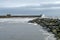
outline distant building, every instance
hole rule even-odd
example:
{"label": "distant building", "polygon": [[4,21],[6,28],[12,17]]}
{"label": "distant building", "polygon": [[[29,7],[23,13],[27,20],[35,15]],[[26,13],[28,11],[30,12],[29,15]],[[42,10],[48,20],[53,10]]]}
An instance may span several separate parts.
{"label": "distant building", "polygon": [[5,15],[9,17],[12,15],[10,14]]}

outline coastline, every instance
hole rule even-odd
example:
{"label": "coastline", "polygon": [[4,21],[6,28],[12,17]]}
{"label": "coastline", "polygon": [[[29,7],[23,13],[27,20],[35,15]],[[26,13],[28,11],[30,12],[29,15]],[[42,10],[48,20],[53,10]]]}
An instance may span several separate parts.
{"label": "coastline", "polygon": [[42,29],[46,29],[50,34],[50,32],[55,35],[53,36],[57,39],[55,40],[60,40],[60,36],[59,32],[60,34],[59,29],[60,31],[59,27],[60,23],[59,25],[60,21],[59,19],[55,19],[45,18],[40,18],[42,19],[38,18],[36,19],[30,20],[29,23],[36,23],[41,26],[44,28]]}
{"label": "coastline", "polygon": [[[42,33],[44,36],[45,34],[45,38],[43,39],[48,40],[56,40],[56,37],[55,39],[54,34],[50,33],[43,29],[43,27],[39,25],[41,27],[37,27],[40,29],[38,31]],[[35,23],[27,23],[30,24],[37,26],[39,24]]]}
{"label": "coastline", "polygon": [[[14,25],[15,23],[27,23],[29,20],[32,20],[36,18],[0,18],[0,20],[2,23],[13,23]],[[45,35],[46,37],[43,39],[48,40],[49,39],[50,40],[51,39],[51,40],[55,40],[54,36],[53,36],[53,34],[49,33],[46,31],[42,29],[42,27],[38,27],[39,30],[37,31],[42,32],[44,36]],[[31,24],[36,26],[38,26],[38,24],[37,23],[28,23],[28,24]],[[25,19],[25,20],[24,20]],[[39,25],[40,26],[40,25]],[[41,28],[41,29],[40,29]]]}

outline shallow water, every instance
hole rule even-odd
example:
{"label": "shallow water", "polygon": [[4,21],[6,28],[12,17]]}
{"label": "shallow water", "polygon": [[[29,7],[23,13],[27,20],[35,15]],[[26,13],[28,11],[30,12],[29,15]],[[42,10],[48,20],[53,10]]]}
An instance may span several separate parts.
{"label": "shallow water", "polygon": [[9,22],[1,22],[0,25],[0,40],[55,40],[52,35],[53,34],[50,34],[46,31],[43,30],[41,26],[34,24],[30,24],[26,22],[26,23],[22,21],[17,23]]}

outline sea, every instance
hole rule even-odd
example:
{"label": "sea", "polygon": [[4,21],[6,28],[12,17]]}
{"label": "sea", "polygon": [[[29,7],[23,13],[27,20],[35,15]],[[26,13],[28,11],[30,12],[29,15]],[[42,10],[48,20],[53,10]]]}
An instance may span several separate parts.
{"label": "sea", "polygon": [[29,20],[33,20],[35,18],[0,18],[0,40],[55,40],[57,39],[53,36],[55,35],[46,31],[48,30],[43,30],[45,29],[41,28],[43,27],[35,23],[28,23]]}
{"label": "sea", "polygon": [[[46,32],[48,31],[44,29],[39,25],[35,23],[36,24],[28,23],[29,20],[35,19],[33,18],[0,18],[0,40],[56,40],[56,38],[54,38],[54,34]],[[9,7],[5,8],[0,8],[0,15],[5,15],[9,14],[14,15],[38,15],[43,14],[48,17],[48,16],[51,17],[58,18],[59,17],[60,19],[60,4],[45,4],[47,5],[43,4],[41,5],[40,3],[40,5],[36,5],[32,6],[34,5],[30,6],[32,5],[28,6],[21,7],[17,7],[7,8]]]}

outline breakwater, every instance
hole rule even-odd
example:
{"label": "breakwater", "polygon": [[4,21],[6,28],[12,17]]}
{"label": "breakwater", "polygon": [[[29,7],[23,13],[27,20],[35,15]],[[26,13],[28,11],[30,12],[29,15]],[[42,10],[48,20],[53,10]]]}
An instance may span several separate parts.
{"label": "breakwater", "polygon": [[29,23],[36,23],[41,26],[49,32],[53,33],[55,36],[56,40],[60,40],[60,20],[59,19],[47,18],[35,18],[37,19],[30,20]]}
{"label": "breakwater", "polygon": [[6,15],[0,15],[0,18],[30,18],[41,17],[43,15],[14,15],[8,14]]}

